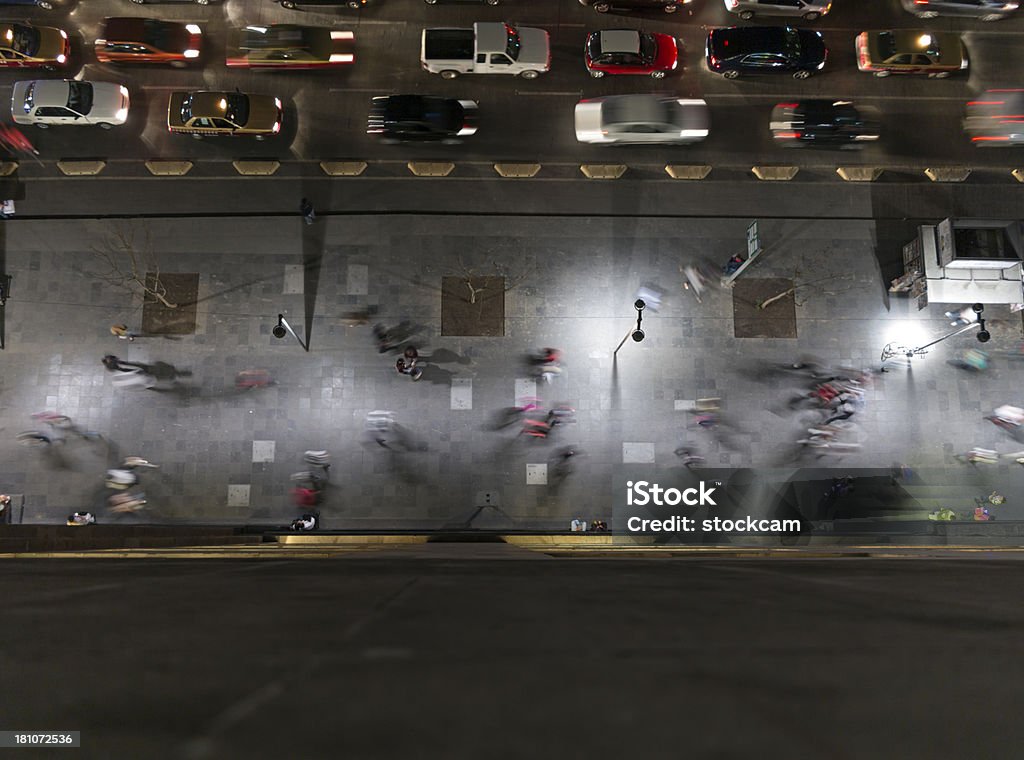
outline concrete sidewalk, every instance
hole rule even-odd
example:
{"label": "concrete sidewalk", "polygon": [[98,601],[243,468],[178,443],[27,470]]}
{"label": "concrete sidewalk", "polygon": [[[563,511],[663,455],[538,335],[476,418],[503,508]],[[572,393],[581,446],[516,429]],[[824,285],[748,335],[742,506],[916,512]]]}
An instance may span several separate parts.
{"label": "concrete sidewalk", "polygon": [[[880,232],[872,223],[852,221],[761,221],[760,235],[766,251],[743,277],[817,282],[797,292],[797,339],[735,338],[732,291],[707,292],[700,303],[682,285],[681,263],[698,256],[719,264],[744,249],[747,219],[713,220],[373,216],[325,218],[308,227],[295,218],[209,218],[97,223],[16,220],[5,223],[6,271],[15,277],[6,313],[0,416],[0,491],[25,494],[25,522],[57,522],[75,508],[91,508],[105,521],[286,523],[297,513],[288,493],[304,450],[326,448],[334,460],[322,515],[326,528],[432,528],[465,524],[565,529],[573,516],[611,520],[613,508],[623,505],[628,479],[683,485],[698,477],[725,480],[754,467],[777,496],[799,466],[819,468],[804,493],[786,496],[805,517],[830,475],[862,475],[871,519],[919,521],[936,507],[973,508],[973,499],[999,489],[1008,502],[991,510],[1001,521],[1024,520],[1024,468],[1009,459],[991,467],[962,465],[952,457],[977,445],[1009,452],[1024,448],[982,417],[1003,403],[1019,404],[1019,368],[1000,360],[984,375],[967,375],[945,363],[974,341],[970,335],[941,344],[912,367],[882,375],[869,390],[866,408],[855,416],[864,446],[841,457],[794,459],[795,442],[820,415],[788,413],[785,402],[799,390],[797,377],[765,371],[765,362],[787,363],[804,353],[850,367],[877,365],[882,345],[916,332],[926,339],[949,329],[939,304],[919,313],[908,301],[887,299],[874,248]],[[98,268],[91,246],[118,227],[150,240],[163,272],[194,272],[201,275],[197,333],[175,341],[153,336],[120,342],[109,333],[110,323],[141,324],[141,302],[86,274]],[[496,260],[522,281],[505,296],[505,337],[440,337],[440,278],[467,268],[489,275]],[[577,422],[556,428],[550,441],[534,441],[492,428],[496,413],[532,395],[575,407]],[[140,473],[150,505],[139,517],[108,516],[103,471],[130,453],[160,463],[161,469]],[[424,327],[412,340],[431,361],[418,384],[394,371],[394,354],[379,354],[369,328],[374,320],[391,325],[406,319]],[[43,452],[18,446],[15,433],[32,428],[30,413],[53,409],[106,436],[106,444],[75,440]],[[192,371],[174,390],[161,392],[115,387],[99,360],[105,354]],[[413,439],[412,451],[386,450],[365,439],[364,417],[378,409],[391,411]],[[728,441],[696,426],[687,408],[707,397],[718,397],[737,428]],[[645,342],[627,342],[613,362],[613,349],[635,322],[634,299],[645,282],[665,291],[660,308],[644,312]],[[549,385],[533,377],[522,358],[544,345],[565,351],[565,370]],[[1020,318],[992,306],[993,350],[1014,348],[1021,341]],[[542,482],[554,451],[567,444],[583,450],[573,473],[558,484]],[[233,386],[238,370],[269,369],[278,384],[242,393]],[[897,461],[915,469],[914,481],[890,494],[875,482]],[[673,453],[682,440],[706,456],[706,470],[689,472]],[[280,312],[311,346],[270,335]],[[368,325],[353,325],[344,315],[370,307],[379,309]],[[734,503],[753,509],[762,497],[748,494]]]}

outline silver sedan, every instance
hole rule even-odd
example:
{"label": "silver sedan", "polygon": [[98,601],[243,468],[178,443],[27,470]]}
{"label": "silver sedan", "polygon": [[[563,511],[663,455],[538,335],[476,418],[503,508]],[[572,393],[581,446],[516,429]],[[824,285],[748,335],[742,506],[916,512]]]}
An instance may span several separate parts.
{"label": "silver sedan", "polygon": [[706,138],[709,132],[709,117],[707,104],[701,99],[682,99],[660,95],[638,94],[602,97],[580,101],[575,107],[575,129],[578,142],[597,144],[685,144],[697,142]]}

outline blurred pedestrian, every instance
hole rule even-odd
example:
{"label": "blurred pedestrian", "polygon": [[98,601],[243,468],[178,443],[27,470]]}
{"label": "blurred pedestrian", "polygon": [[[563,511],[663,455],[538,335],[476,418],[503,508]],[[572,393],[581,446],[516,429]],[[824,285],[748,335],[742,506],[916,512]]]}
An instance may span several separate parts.
{"label": "blurred pedestrian", "polygon": [[111,494],[108,498],[108,503],[110,506],[110,511],[114,513],[134,513],[142,509],[147,502],[145,498],[144,492],[139,491],[137,492],[128,492]]}
{"label": "blurred pedestrian", "polygon": [[306,450],[303,457],[305,463],[310,466],[317,468],[322,471],[323,480],[328,480],[330,465],[330,454],[325,450]]}
{"label": "blurred pedestrian", "polygon": [[241,390],[248,390],[254,388],[260,388],[275,384],[275,383],[269,371],[262,369],[251,369],[241,371],[236,375],[235,382],[236,389]]}
{"label": "blurred pedestrian", "polygon": [[303,197],[300,203],[300,211],[306,224],[309,225],[313,224],[316,217],[315,211],[313,205],[307,198]]}
{"label": "blurred pedestrian", "polygon": [[[416,366],[416,359],[409,360],[404,357],[401,357],[396,360],[396,371],[400,374],[407,375],[411,377],[413,381],[417,381],[421,379],[423,373],[422,369]],[[406,349],[407,354],[410,349]]]}
{"label": "blurred pedestrian", "polygon": [[973,305],[964,307],[958,312],[949,311],[945,312],[945,316],[951,320],[951,326],[966,326],[978,320],[979,314],[973,310]]}
{"label": "blurred pedestrian", "polygon": [[132,331],[124,324],[115,324],[110,327],[110,333],[122,340],[134,341],[135,337],[139,337],[139,333]]}
{"label": "blurred pedestrian", "polygon": [[602,520],[595,520],[597,519],[591,521],[590,530],[594,532],[608,532],[608,527],[606,522]]}
{"label": "blurred pedestrian", "polygon": [[571,522],[570,526],[571,532],[586,532],[588,528],[588,524],[585,520],[578,518],[574,518]]}
{"label": "blurred pedestrian", "polygon": [[116,356],[112,355],[105,355],[101,360],[103,365],[107,370],[112,372],[121,371],[126,371]]}
{"label": "blurred pedestrian", "polygon": [[106,477],[106,487],[118,490],[125,490],[138,483],[138,477],[132,470],[128,469],[115,468],[107,470]]}

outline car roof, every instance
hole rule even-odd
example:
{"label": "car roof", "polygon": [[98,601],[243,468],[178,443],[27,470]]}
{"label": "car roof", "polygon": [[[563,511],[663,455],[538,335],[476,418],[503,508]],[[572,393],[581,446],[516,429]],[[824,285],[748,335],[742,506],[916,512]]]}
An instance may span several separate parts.
{"label": "car roof", "polygon": [[193,117],[210,118],[220,118],[224,116],[225,112],[219,105],[221,99],[226,99],[231,93],[220,91],[214,92],[206,91],[188,93],[191,97],[191,114]]}
{"label": "car roof", "polygon": [[[145,23],[148,19],[136,17],[114,17],[105,19],[102,35],[113,41],[134,41],[139,42],[144,41]],[[170,23],[153,19],[159,23]]]}
{"label": "car roof", "polygon": [[602,53],[629,53],[638,54],[640,50],[640,34],[637,30],[618,29],[614,30],[603,30],[598,32],[600,49]]}
{"label": "car roof", "polygon": [[318,31],[316,28],[290,24],[276,24],[272,25],[253,25],[243,28],[239,46],[241,49],[254,50],[281,49],[307,49],[311,47]]}
{"label": "car roof", "polygon": [[959,49],[961,42],[961,35],[956,32],[946,32],[928,31],[917,29],[898,29],[896,30],[879,30],[868,32],[869,35],[877,37],[884,34],[890,35],[898,52],[907,53],[923,52],[924,48],[917,42],[922,35],[927,34],[938,44],[940,50],[952,52]]}
{"label": "car roof", "polygon": [[711,30],[710,34],[715,54],[722,58],[729,58],[753,53],[779,51],[784,48],[788,27],[731,27]]}

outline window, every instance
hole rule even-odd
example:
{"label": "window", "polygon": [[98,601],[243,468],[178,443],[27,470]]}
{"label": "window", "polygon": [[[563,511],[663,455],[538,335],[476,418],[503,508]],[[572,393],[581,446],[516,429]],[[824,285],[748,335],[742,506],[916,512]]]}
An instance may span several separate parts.
{"label": "window", "polygon": [[889,58],[886,62],[887,64],[896,65],[909,65],[912,59],[910,54],[901,54]]}
{"label": "window", "polygon": [[41,107],[36,110],[35,115],[36,117],[47,118],[74,118],[78,115],[62,107]]}
{"label": "window", "polygon": [[499,53],[493,53],[490,57],[490,65],[510,65],[511,61],[503,54]]}

